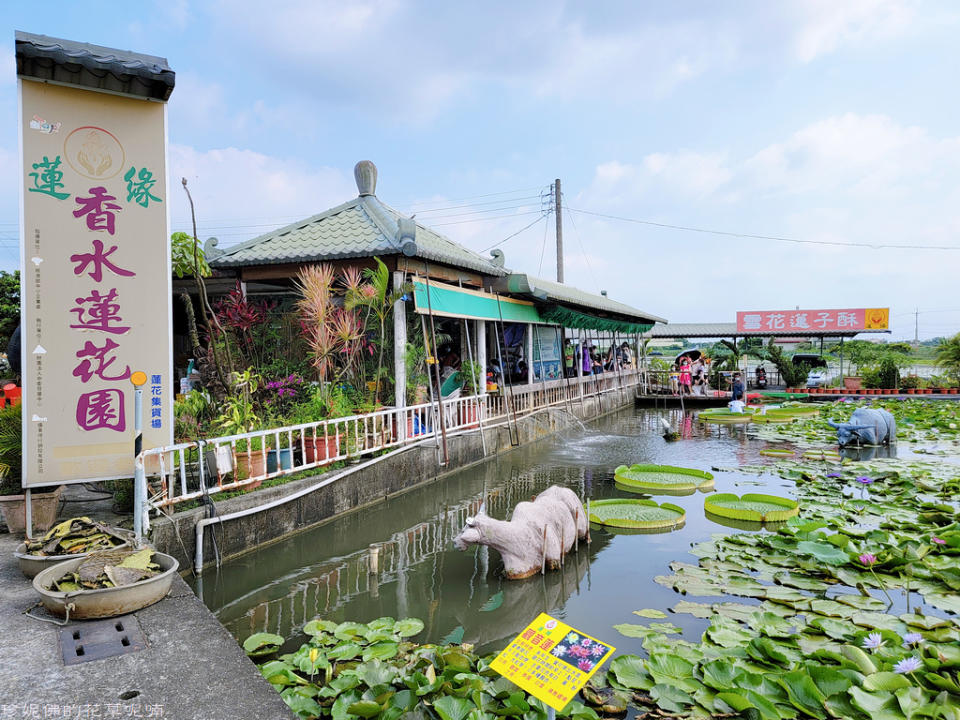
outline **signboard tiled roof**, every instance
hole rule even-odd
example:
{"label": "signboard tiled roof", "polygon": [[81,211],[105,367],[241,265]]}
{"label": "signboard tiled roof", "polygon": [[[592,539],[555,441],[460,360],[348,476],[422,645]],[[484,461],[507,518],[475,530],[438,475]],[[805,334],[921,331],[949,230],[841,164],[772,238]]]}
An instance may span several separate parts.
{"label": "signboard tiled roof", "polygon": [[165,58],[41,35],[17,31],[15,35],[17,74],[22,77],[165,101],[171,96],[175,83],[175,73],[170,68]]}

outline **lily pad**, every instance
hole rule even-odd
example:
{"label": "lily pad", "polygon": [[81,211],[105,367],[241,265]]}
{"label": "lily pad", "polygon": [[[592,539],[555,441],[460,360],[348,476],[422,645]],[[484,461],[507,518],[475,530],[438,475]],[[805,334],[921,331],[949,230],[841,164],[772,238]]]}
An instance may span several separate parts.
{"label": "lily pad", "polygon": [[784,521],[798,514],[799,507],[796,501],[786,498],[770,495],[749,493],[739,497],[730,493],[720,493],[705,498],[704,506],[706,511],[718,516],[739,520],[743,520],[759,522],[774,521]]}
{"label": "lily pad", "polygon": [[706,490],[714,487],[714,478],[711,473],[696,469],[662,465],[644,465],[636,464],[629,467],[620,465],[615,471],[615,479],[618,484],[628,490],[641,492]]}
{"label": "lily pad", "polygon": [[608,499],[593,501],[590,506],[590,522],[606,526],[647,529],[658,528],[670,528],[685,522],[685,511],[678,506],[668,503],[658,504],[652,500],[634,499]]}
{"label": "lily pad", "polygon": [[284,641],[283,636],[270,633],[260,632],[249,636],[243,643],[243,647],[248,656],[253,657],[259,657],[273,653],[277,651]]}
{"label": "lily pad", "polygon": [[723,424],[732,424],[749,423],[753,421],[754,417],[753,413],[747,412],[740,413],[727,410],[720,409],[714,410],[703,411],[699,413],[699,419],[704,422]]}
{"label": "lily pad", "polygon": [[767,448],[762,450],[761,450],[759,454],[767,456],[778,457],[793,458],[795,453],[791,450],[782,448]]}

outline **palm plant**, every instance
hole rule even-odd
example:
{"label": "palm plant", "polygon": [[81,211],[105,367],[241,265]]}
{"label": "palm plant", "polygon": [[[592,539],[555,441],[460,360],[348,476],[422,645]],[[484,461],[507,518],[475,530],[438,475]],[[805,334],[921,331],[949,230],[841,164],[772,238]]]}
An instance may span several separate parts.
{"label": "palm plant", "polygon": [[18,404],[0,408],[0,495],[20,494],[21,490],[22,446],[22,405]]}
{"label": "palm plant", "polygon": [[949,338],[942,339],[935,349],[935,361],[938,366],[944,368],[948,374],[952,376],[954,382],[960,382],[960,332]]}
{"label": "palm plant", "polygon": [[409,288],[405,285],[390,290],[390,273],[386,265],[378,257],[374,257],[376,267],[363,270],[363,277],[366,281],[364,285],[355,284],[352,293],[348,284],[347,308],[362,307],[367,310],[367,318],[371,313],[376,319],[379,326],[377,367],[376,374],[377,380],[375,394],[375,403],[379,404],[380,385],[379,380],[382,374],[384,352],[386,343],[386,323],[395,305]]}

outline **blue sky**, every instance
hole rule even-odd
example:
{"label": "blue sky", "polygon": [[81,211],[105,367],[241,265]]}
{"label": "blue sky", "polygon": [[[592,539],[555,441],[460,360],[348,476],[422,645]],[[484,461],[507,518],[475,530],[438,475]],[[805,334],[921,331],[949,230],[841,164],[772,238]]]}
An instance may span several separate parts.
{"label": "blue sky", "polygon": [[[408,2],[404,0],[168,2],[16,5],[4,9],[5,41],[0,47],[0,190],[0,270],[17,266],[16,95],[13,31],[17,29],[165,56],[178,77],[169,106],[172,229],[186,229],[187,210],[176,180],[187,177],[198,204],[201,237],[217,235],[225,246],[355,197],[352,166],[363,158],[378,164],[378,197],[480,252],[537,219],[540,192],[559,176],[570,213],[564,217],[567,281],[679,321],[733,321],[736,310],[891,306],[894,337],[913,337],[913,311],[919,307],[922,338],[960,331],[960,300],[955,289],[960,250],[918,250],[923,245],[960,247],[960,136],[954,78],[960,5],[904,0],[820,0],[719,3]],[[550,277],[555,268],[552,220],[539,222],[502,245],[509,266]],[[907,245],[907,249],[879,249],[744,239],[671,230],[590,215],[583,211],[656,222],[823,242]]]}

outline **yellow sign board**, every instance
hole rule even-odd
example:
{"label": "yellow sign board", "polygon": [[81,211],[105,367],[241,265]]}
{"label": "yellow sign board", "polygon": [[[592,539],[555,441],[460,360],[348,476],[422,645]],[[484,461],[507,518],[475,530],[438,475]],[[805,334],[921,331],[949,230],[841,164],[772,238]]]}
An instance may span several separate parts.
{"label": "yellow sign board", "polygon": [[492,668],[521,688],[557,711],[561,711],[616,649],[544,613],[542,613],[519,634],[491,663]]}
{"label": "yellow sign board", "polygon": [[142,416],[144,449],[170,444],[172,436],[172,389],[170,245],[167,220],[166,111],[165,103],[20,78],[22,253],[23,487],[133,476],[134,383],[149,385]]}
{"label": "yellow sign board", "polygon": [[885,330],[889,329],[889,308],[869,308],[865,310],[865,329]]}

